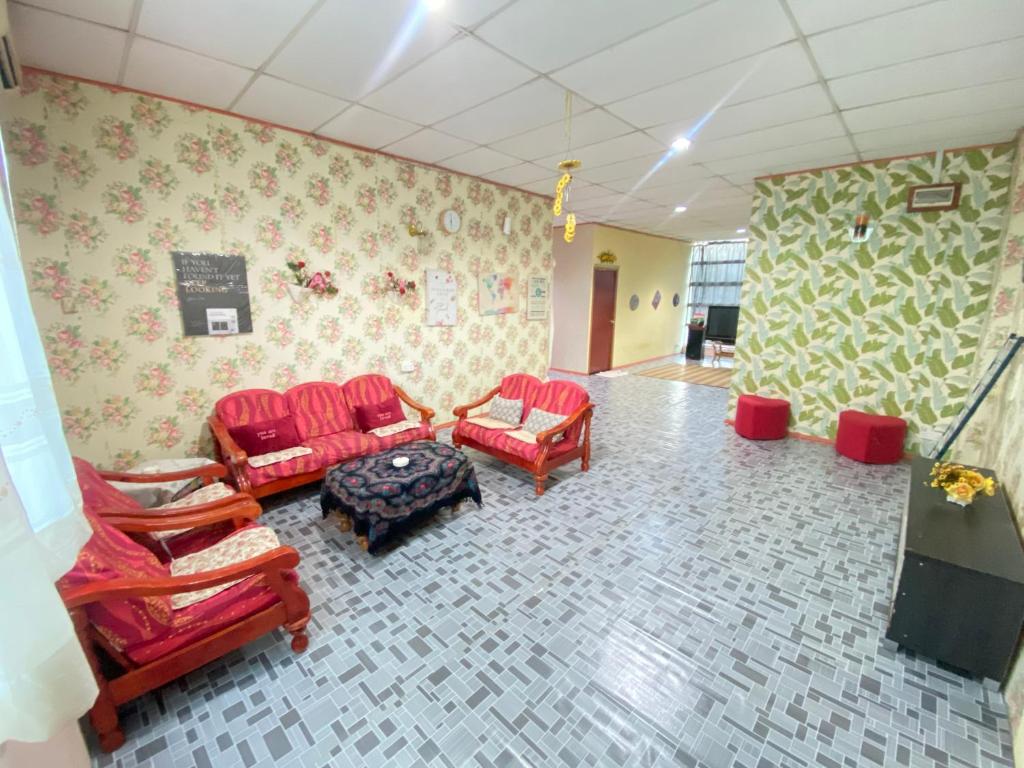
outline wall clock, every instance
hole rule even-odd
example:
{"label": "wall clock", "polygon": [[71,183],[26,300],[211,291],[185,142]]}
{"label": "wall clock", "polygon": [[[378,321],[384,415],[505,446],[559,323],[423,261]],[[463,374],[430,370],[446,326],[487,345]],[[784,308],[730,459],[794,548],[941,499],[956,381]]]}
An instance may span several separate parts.
{"label": "wall clock", "polygon": [[441,227],[449,234],[454,234],[458,232],[461,227],[461,217],[458,212],[453,209],[447,209],[441,213]]}

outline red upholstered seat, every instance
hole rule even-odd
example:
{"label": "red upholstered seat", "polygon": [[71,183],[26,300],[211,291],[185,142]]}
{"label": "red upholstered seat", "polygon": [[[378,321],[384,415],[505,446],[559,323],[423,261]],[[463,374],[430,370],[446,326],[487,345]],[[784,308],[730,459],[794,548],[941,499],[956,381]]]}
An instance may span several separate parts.
{"label": "red upholstered seat", "polygon": [[500,394],[502,398],[516,400],[521,399],[525,402],[522,417],[525,421],[531,403],[538,389],[542,386],[542,382],[537,378],[528,374],[512,374],[504,377],[500,385]]}
{"label": "red upholstered seat", "polygon": [[291,414],[284,396],[276,391],[265,389],[249,389],[232,393],[221,398],[215,405],[216,414],[228,429],[284,417]]}
{"label": "red upholstered seat", "polygon": [[319,466],[325,467],[340,463],[370,453],[381,451],[381,439],[373,435],[367,434],[353,430],[349,430],[310,438],[304,441],[304,445],[313,449],[315,457]]}
{"label": "red upholstered seat", "polygon": [[735,432],[745,438],[755,440],[770,440],[781,439],[787,436],[790,410],[790,405],[786,400],[767,398],[755,395],[743,394],[738,399],[734,424]]}
{"label": "red upholstered seat", "polygon": [[[562,380],[553,380],[540,385],[528,403],[529,409],[538,408],[546,412],[568,416],[582,406],[589,402],[589,394],[583,387],[573,382]],[[575,446],[578,442],[583,426],[582,422],[577,422],[564,433],[563,440]],[[524,408],[524,420],[527,414],[528,409]]]}
{"label": "red upholstered seat", "polygon": [[323,454],[318,454],[315,449],[313,454],[305,455],[261,467],[254,467],[246,465],[245,470],[250,483],[254,488],[271,482],[275,480],[317,470],[322,467]]}
{"label": "red upholstered seat", "polygon": [[374,437],[379,443],[381,450],[408,443],[416,440],[427,439],[431,439],[431,428],[427,425],[421,424],[416,427],[395,434],[382,437]]}
{"label": "red upholstered seat", "polygon": [[[470,422],[465,420],[460,420],[455,429],[459,436],[468,438],[488,446],[497,447],[506,429],[490,429]],[[510,430],[515,427],[509,427]]]}
{"label": "red upholstered seat", "polygon": [[867,413],[851,409],[840,412],[838,422],[838,429],[835,446],[837,452],[847,457],[864,463],[881,464],[899,462],[902,458],[907,425],[903,419],[897,417]]}
{"label": "red upholstered seat", "polygon": [[350,407],[380,403],[388,400],[397,395],[393,385],[388,377],[378,374],[366,374],[351,379],[341,386],[345,399]]}
{"label": "red upholstered seat", "polygon": [[307,439],[355,429],[354,422],[340,385],[332,382],[310,382],[297,385],[288,390],[284,396],[295,422],[298,437],[304,444],[312,446]]}
{"label": "red upholstered seat", "polygon": [[[537,458],[540,452],[540,446],[535,443],[531,444],[499,433],[490,444],[502,451],[515,455],[532,462]],[[576,443],[566,438],[553,443],[548,452],[548,458],[555,458],[576,448]]]}
{"label": "red upholstered seat", "polygon": [[101,476],[98,470],[90,463],[78,457],[73,457],[73,463],[82,497],[84,506],[99,509],[137,511],[144,508],[140,503],[127,494],[118,489]]}

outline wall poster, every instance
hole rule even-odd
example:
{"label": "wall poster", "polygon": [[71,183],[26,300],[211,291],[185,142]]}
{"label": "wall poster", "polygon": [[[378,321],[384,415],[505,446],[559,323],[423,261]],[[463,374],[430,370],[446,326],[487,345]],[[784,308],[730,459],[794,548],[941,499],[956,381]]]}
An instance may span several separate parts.
{"label": "wall poster", "polygon": [[440,270],[426,269],[426,326],[455,326],[457,322],[457,285],[454,275],[450,272]]}
{"label": "wall poster", "polygon": [[550,288],[548,279],[544,277],[530,277],[528,281],[527,308],[527,320],[544,320],[548,318],[549,295]]}
{"label": "wall poster", "polygon": [[497,273],[479,275],[479,310],[482,315],[489,315],[508,314],[516,311],[516,298],[514,281],[510,275]]}
{"label": "wall poster", "polygon": [[172,255],[177,285],[177,291],[185,336],[224,335],[252,332],[251,310],[244,256],[174,251]]}

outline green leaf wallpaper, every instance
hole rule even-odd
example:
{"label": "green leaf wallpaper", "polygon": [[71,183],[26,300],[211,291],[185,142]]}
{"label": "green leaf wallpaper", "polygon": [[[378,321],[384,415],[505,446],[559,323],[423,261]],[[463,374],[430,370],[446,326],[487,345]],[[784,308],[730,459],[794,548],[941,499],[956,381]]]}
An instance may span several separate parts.
{"label": "green leaf wallpaper", "polygon": [[[846,407],[900,416],[908,420],[908,450],[916,451],[956,413],[973,381],[975,356],[988,310],[1008,203],[1014,146],[1009,144],[945,154],[940,180],[963,183],[959,210],[947,212],[906,213],[908,187],[931,182],[934,157],[930,155],[821,170],[757,180],[753,201],[736,358],[729,408],[732,414],[738,394],[745,392],[785,398],[792,404],[792,431],[834,438],[838,412]],[[859,213],[869,214],[873,231],[866,243],[852,244],[850,230]]]}
{"label": "green leaf wallpaper", "polygon": [[[385,372],[415,398],[436,409],[439,423],[452,419],[451,408],[486,392],[503,374],[518,371],[544,376],[549,358],[547,322],[528,322],[523,309],[528,276],[552,277],[550,211],[542,197],[199,108],[53,76],[28,73],[21,96],[7,97],[3,125],[22,260],[71,450],[106,467],[127,467],[144,458],[201,454],[211,449],[205,420],[217,398],[240,388],[265,387],[282,390],[305,380],[345,380],[360,373]],[[225,337],[182,337],[170,250],[236,252],[246,256],[254,333]],[[426,327],[423,297],[419,291],[400,302],[379,293],[386,270],[422,284],[427,267],[452,271],[458,284],[458,324],[452,327]],[[509,273],[515,282],[519,312],[483,318],[477,308],[477,274]],[[330,270],[340,293],[295,304],[289,297],[287,261],[302,259],[314,270]],[[457,209],[464,223],[458,235],[445,235],[437,226],[442,210]],[[419,239],[406,234],[412,223],[431,233]],[[500,231],[506,213],[514,220],[510,236]],[[412,372],[401,372],[404,359],[415,364]]]}

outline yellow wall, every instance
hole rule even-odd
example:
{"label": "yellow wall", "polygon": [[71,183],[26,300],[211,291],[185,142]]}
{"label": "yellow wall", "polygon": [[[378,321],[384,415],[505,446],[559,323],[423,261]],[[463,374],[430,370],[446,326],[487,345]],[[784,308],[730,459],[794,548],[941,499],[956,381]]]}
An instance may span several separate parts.
{"label": "yellow wall", "polygon": [[[617,367],[679,352],[683,342],[685,290],[690,252],[690,244],[680,241],[596,225],[593,240],[593,258],[596,265],[600,253],[607,250],[615,254],[618,273],[613,365]],[[639,299],[639,307],[634,311],[629,308],[630,297],[635,294]],[[656,310],[651,306],[656,290],[661,292],[661,302]],[[671,300],[676,292],[680,297],[679,305],[674,307]]]}

